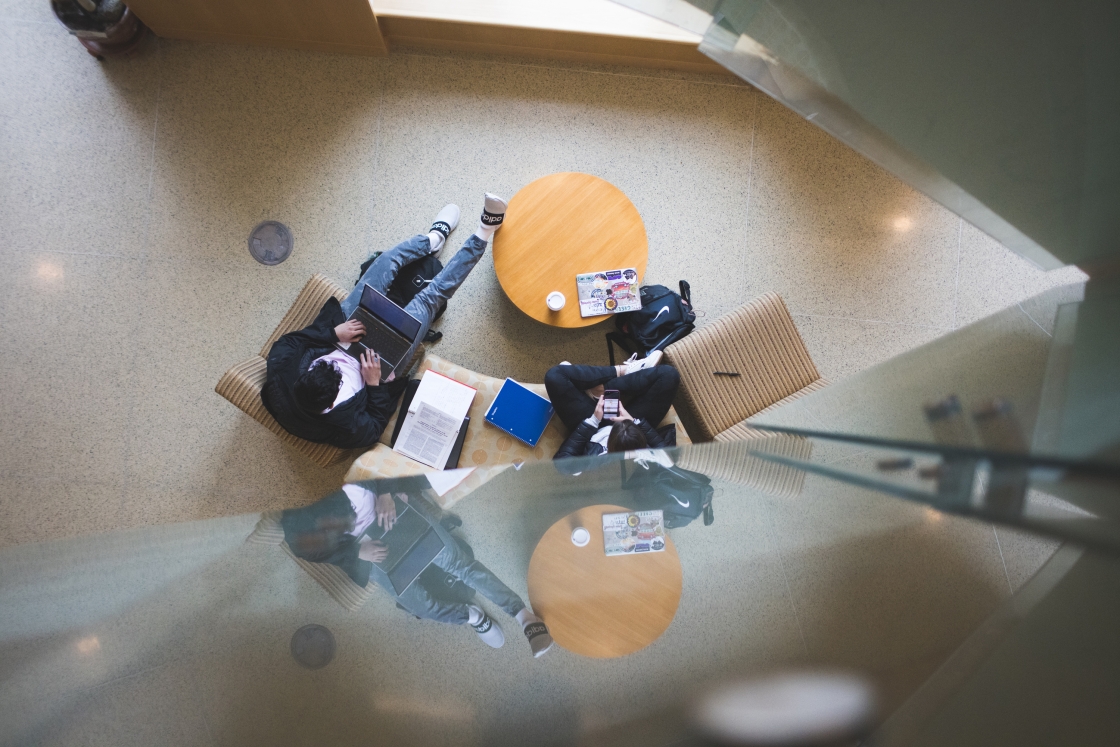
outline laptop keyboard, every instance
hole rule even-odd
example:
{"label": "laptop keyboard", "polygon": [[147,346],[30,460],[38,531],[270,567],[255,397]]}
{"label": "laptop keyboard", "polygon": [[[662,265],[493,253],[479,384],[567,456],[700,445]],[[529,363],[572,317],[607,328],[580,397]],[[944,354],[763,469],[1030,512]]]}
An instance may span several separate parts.
{"label": "laptop keyboard", "polygon": [[411,345],[398,336],[384,329],[379,322],[370,316],[359,312],[354,315],[364,324],[366,332],[360,341],[362,346],[373,349],[383,358],[395,366],[404,357]]}

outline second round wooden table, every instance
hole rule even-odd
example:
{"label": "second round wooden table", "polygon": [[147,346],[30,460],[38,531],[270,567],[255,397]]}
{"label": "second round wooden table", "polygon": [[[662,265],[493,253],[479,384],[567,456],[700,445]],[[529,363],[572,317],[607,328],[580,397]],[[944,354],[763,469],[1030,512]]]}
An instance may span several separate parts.
{"label": "second round wooden table", "polygon": [[[667,535],[663,552],[607,557],[604,552],[602,517],[605,513],[628,512],[627,508],[611,505],[593,505],[572,513],[551,526],[538,543],[529,565],[528,590],[532,609],[544,619],[554,640],[562,647],[575,653],[598,658],[618,657],[638,651],[656,640],[668,627],[675,615],[682,593],[682,571],[675,545]],[[570,539],[573,529],[582,526],[589,531],[592,540],[585,547],[576,547]]]}
{"label": "second round wooden table", "polygon": [[[569,328],[584,327],[606,320],[608,316],[581,318],[575,280],[577,274],[634,267],[640,280],[644,276],[648,257],[648,243],[644,225],[636,208],[621,190],[603,179],[585,173],[563,172],[540,178],[527,185],[511,198],[503,226],[494,234],[493,255],[496,275],[507,297],[522,311],[534,319],[553,326]],[[556,289],[566,296],[566,306],[558,312],[550,311],[545,302],[547,295]]]}

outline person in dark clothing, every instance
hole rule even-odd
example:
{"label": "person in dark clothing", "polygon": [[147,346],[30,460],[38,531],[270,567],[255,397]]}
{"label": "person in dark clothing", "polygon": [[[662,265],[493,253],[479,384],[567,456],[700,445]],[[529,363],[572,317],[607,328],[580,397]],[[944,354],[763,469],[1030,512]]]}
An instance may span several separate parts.
{"label": "person in dark clothing", "polygon": [[432,593],[422,582],[423,576],[412,582],[400,595],[396,594],[386,572],[377,564],[387,556],[387,546],[367,535],[376,525],[390,532],[397,518],[395,497],[416,511],[430,526],[444,546],[432,563],[450,576],[477,591],[516,619],[528,641],[534,657],[539,657],[551,648],[553,641],[544,622],[527,607],[522,599],[480,562],[465,551],[441,520],[441,510],[424,495],[430,486],[425,476],[345,483],[342,488],[310,506],[284,511],[281,520],[286,542],[294,555],[309,562],[332,564],[340,568],[359,586],[366,587],[371,580],[377,582],[407,611],[418,617],[451,624],[469,624],[487,645],[496,648],[503,646],[505,638],[500,626],[478,605],[446,600]]}
{"label": "person in dark clothing", "polygon": [[[675,368],[657,365],[662,354],[658,351],[643,360],[632,359],[619,366],[572,365],[565,362],[549,370],[544,379],[550,401],[571,433],[553,458],[558,459],[576,456],[592,456],[610,452],[667,446],[666,439],[655,429],[670,409],[679,384],[679,375]],[[612,421],[603,421],[603,391],[607,389],[618,390],[620,394],[620,415]]]}
{"label": "person in dark clothing", "polygon": [[[329,297],[311,326],[282,336],[270,349],[261,400],[268,411],[286,431],[311,442],[329,444],[343,449],[367,448],[378,442],[404,387],[391,385],[411,362],[412,350],[402,358],[399,367],[382,378],[381,359],[374,351],[363,351],[360,361],[336,346],[360,340],[366,331],[358,320],[346,321],[359,303],[365,284],[385,294],[402,266],[439,251],[459,221],[459,208],[450,204],[439,212],[428,234],[414,236],[379,256],[368,268],[351,293],[341,302]],[[487,192],[479,227],[444,268],[404,309],[422,324],[413,348],[423,339],[433,321],[481,258],[490,239],[503,222],[506,202]]]}

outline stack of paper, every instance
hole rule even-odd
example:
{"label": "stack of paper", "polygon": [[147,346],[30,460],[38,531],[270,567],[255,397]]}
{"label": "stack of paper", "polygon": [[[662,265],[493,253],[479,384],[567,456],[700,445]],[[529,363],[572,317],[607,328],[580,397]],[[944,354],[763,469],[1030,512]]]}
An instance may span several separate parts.
{"label": "stack of paper", "polygon": [[453,448],[458,434],[469,411],[476,393],[475,389],[428,369],[425,373],[404,417],[405,419],[393,451],[431,467],[443,469]]}

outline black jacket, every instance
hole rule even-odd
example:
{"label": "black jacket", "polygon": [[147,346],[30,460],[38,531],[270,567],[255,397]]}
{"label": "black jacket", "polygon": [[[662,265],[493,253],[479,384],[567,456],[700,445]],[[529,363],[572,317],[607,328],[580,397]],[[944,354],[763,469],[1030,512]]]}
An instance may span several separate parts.
{"label": "black jacket", "polygon": [[401,388],[387,385],[366,386],[353,397],[325,413],[309,413],[300,408],[292,391],[296,381],[315,359],[331,352],[338,340],[333,328],[346,320],[338,301],[332,297],[327,300],[313,323],[304,329],[284,335],[274,343],[268,355],[266,380],[261,393],[262,402],[271,415],[290,433],[309,441],[328,444],[345,449],[371,447],[377,442],[395,408]]}
{"label": "black jacket", "polygon": [[341,489],[319,501],[301,509],[285,510],[281,519],[286,541],[294,555],[308,561],[339,566],[358,586],[366,587],[373,564],[358,557],[360,540],[347,534],[353,527],[356,516],[348,497]]}
{"label": "black jacket", "polygon": [[[590,440],[602,426],[593,426],[585,420],[570,434],[553,458],[556,459],[584,456],[595,456],[605,453],[605,448],[599,444]],[[645,435],[649,448],[660,448],[675,445],[671,443],[654,428],[642,420],[634,421]]]}

